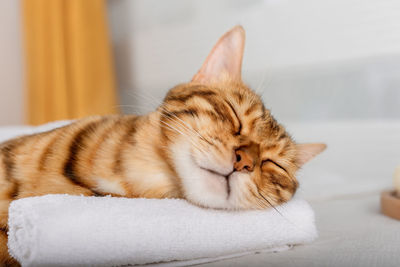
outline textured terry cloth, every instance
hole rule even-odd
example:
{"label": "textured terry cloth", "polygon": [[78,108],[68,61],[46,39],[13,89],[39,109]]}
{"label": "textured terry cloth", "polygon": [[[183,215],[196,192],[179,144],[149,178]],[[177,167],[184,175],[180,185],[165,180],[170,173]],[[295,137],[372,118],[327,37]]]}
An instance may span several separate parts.
{"label": "textured terry cloth", "polygon": [[303,244],[313,241],[317,235],[312,208],[303,200],[295,199],[277,208],[279,213],[273,209],[258,211],[229,211],[205,209],[193,205],[183,200],[173,199],[134,199],[107,197],[91,197],[60,195],[46,195],[46,196],[21,199],[12,202],[9,211],[9,253],[25,266],[112,266],[157,263],[174,266],[202,263],[262,251],[279,251],[295,244]]}

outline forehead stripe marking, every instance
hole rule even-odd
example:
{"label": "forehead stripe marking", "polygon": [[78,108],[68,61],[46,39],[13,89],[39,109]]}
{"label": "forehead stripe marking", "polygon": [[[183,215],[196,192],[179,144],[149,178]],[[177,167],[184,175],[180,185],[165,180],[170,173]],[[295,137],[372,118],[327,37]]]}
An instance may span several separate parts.
{"label": "forehead stripe marking", "polygon": [[194,91],[189,94],[174,96],[166,96],[168,97],[164,100],[167,101],[174,101],[185,102],[190,99],[194,97],[201,97],[207,99],[207,96],[211,96],[216,95],[216,93],[212,91]]}
{"label": "forehead stripe marking", "polygon": [[[238,124],[239,124],[237,133],[240,134],[242,129],[242,124],[240,119],[231,103],[229,101],[225,102],[228,104],[235,116],[238,122]],[[232,122],[233,124],[233,120],[232,118]]]}

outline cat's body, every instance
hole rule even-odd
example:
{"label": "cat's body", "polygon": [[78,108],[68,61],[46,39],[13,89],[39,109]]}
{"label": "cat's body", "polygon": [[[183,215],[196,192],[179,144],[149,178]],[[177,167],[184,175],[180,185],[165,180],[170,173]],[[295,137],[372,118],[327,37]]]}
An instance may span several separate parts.
{"label": "cat's body", "polygon": [[2,198],[12,197],[12,199],[52,193],[63,193],[81,195],[108,195],[130,197],[181,197],[173,171],[163,159],[164,155],[157,148],[163,146],[157,123],[157,114],[153,113],[147,116],[140,117],[134,116],[102,116],[85,118],[69,125],[46,132],[22,137],[3,143],[0,147],[0,160],[3,164],[0,173]]}
{"label": "cat's body", "polygon": [[12,262],[7,253],[6,238],[8,206],[12,200],[32,196],[59,193],[93,196],[109,195],[134,198],[138,197],[155,198],[183,198],[195,204],[206,207],[230,209],[254,209],[265,208],[288,201],[296,191],[298,184],[294,174],[301,165],[324,149],[324,145],[319,144],[299,145],[294,142],[282,126],[275,121],[258,96],[242,83],[240,73],[245,33],[241,27],[236,27],[221,38],[210,54],[203,66],[190,83],[179,85],[169,91],[163,103],[156,111],[144,116],[118,116],[90,117],[51,131],[13,139],[0,145],[0,226],[2,230],[0,238],[0,256],[3,262]]}

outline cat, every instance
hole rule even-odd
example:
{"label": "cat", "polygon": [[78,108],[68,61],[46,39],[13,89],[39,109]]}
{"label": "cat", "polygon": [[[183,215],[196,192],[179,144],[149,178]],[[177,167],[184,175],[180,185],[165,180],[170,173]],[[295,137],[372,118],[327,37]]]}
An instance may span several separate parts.
{"label": "cat", "polygon": [[160,107],[146,116],[97,116],[81,119],[71,124],[45,132],[21,137],[7,141],[0,145],[0,225],[1,229],[0,252],[1,261],[16,264],[7,254],[7,220],[9,203],[13,200],[26,197],[62,193],[75,195],[158,198],[183,198],[196,205],[208,208],[240,210],[245,209],[265,209],[289,201],[295,193],[298,185],[295,173],[302,165],[325,149],[325,144],[296,144],[283,126],[278,123],[264,106],[260,97],[242,82],[241,70],[245,33],[241,26],[236,26],[220,38],[197,73],[189,83],[178,85],[169,91]]}

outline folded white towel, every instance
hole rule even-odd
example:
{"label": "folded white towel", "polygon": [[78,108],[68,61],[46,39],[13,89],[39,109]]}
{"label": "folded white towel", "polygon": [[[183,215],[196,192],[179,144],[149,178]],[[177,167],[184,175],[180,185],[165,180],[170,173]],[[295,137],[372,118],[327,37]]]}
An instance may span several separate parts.
{"label": "folded white towel", "polygon": [[24,266],[110,266],[158,263],[175,266],[202,263],[264,250],[277,251],[286,248],[290,245],[306,243],[315,239],[317,235],[313,212],[306,201],[295,199],[277,208],[281,214],[273,209],[262,211],[244,211],[238,212],[204,209],[190,204],[184,200],[170,199],[133,199],[106,197],[91,197],[60,195],[47,195],[47,196],[27,198],[12,202],[9,211],[9,239],[8,243],[10,254]]}

